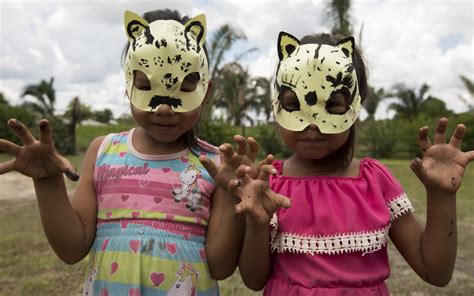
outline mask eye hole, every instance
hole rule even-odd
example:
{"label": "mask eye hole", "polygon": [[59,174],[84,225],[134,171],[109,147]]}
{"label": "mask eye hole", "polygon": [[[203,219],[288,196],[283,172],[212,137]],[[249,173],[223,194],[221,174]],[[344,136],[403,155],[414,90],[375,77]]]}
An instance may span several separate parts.
{"label": "mask eye hole", "polygon": [[332,93],[329,99],[326,103],[326,111],[331,114],[344,114],[348,111],[349,107],[350,93],[348,89],[347,88],[343,88]]}
{"label": "mask eye hole", "polygon": [[151,85],[149,80],[147,76],[142,71],[136,70],[134,72],[134,87],[140,90],[145,91],[151,90]]}
{"label": "mask eye hole", "polygon": [[294,91],[290,89],[287,87],[283,86],[280,92],[278,99],[279,100],[282,107],[282,108],[288,112],[299,111],[300,109],[300,103],[297,96]]}
{"label": "mask eye hole", "polygon": [[183,80],[180,90],[184,92],[191,92],[195,90],[200,80],[200,75],[198,72],[194,72],[187,75],[186,76]]}

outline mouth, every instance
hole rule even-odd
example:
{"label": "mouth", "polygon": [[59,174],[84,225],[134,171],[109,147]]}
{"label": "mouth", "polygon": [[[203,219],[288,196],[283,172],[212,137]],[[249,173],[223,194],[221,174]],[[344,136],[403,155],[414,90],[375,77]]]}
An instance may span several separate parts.
{"label": "mouth", "polygon": [[167,124],[162,123],[164,124],[160,123],[154,123],[153,125],[159,128],[162,128],[167,129],[172,128],[177,126],[177,124],[173,124],[165,123]]}
{"label": "mouth", "polygon": [[299,140],[306,143],[321,143],[325,141],[325,139],[315,138],[304,138],[302,139]]}

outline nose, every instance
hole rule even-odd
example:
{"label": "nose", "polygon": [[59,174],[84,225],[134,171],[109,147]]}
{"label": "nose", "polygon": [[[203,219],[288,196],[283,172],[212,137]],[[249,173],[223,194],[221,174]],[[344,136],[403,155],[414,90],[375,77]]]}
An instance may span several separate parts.
{"label": "nose", "polygon": [[171,105],[167,104],[162,104],[158,106],[158,108],[153,112],[157,115],[173,115],[175,113]]}
{"label": "nose", "polygon": [[318,130],[319,132],[319,129],[317,125],[315,124],[311,124],[307,127],[309,127],[309,129],[314,130]]}

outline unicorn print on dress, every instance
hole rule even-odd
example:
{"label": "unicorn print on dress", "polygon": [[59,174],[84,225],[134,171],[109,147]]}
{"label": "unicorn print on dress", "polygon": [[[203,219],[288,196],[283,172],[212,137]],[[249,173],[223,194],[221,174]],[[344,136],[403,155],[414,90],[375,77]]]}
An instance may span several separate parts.
{"label": "unicorn print on dress", "polygon": [[85,296],[90,296],[94,295],[93,287],[93,283],[98,273],[98,269],[95,267],[90,267],[90,272],[85,281],[83,287],[82,295]]}
{"label": "unicorn print on dress", "polygon": [[181,187],[175,188],[170,192],[173,194],[175,202],[179,202],[183,199],[186,199],[188,201],[186,207],[190,209],[193,212],[200,208],[201,196],[198,186],[197,182],[199,177],[201,177],[201,173],[194,164],[189,164],[184,171],[179,174],[179,179]]}
{"label": "unicorn print on dress", "polygon": [[170,290],[168,291],[167,296],[196,296],[196,285],[199,274],[192,266],[191,264],[182,262],[180,266],[180,270],[176,271],[177,279],[173,284]]}

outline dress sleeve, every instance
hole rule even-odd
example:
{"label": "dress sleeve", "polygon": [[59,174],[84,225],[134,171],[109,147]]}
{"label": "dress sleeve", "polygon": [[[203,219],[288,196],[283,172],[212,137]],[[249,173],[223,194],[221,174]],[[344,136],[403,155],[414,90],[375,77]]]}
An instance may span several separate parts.
{"label": "dress sleeve", "polygon": [[221,163],[221,158],[219,148],[201,139],[197,139],[197,147],[198,145],[200,151],[199,152],[200,154],[204,154],[208,156],[218,167]]}
{"label": "dress sleeve", "polygon": [[98,160],[107,147],[109,146],[112,141],[112,138],[116,135],[115,133],[111,133],[111,134],[106,135],[104,139],[102,141],[99,147],[97,154],[96,160]]}
{"label": "dress sleeve", "polygon": [[399,181],[395,178],[388,168],[378,161],[371,159],[366,159],[373,182],[372,186],[376,187],[380,192],[390,213],[390,221],[392,222],[401,216],[409,212],[414,212],[414,209],[407,195]]}

